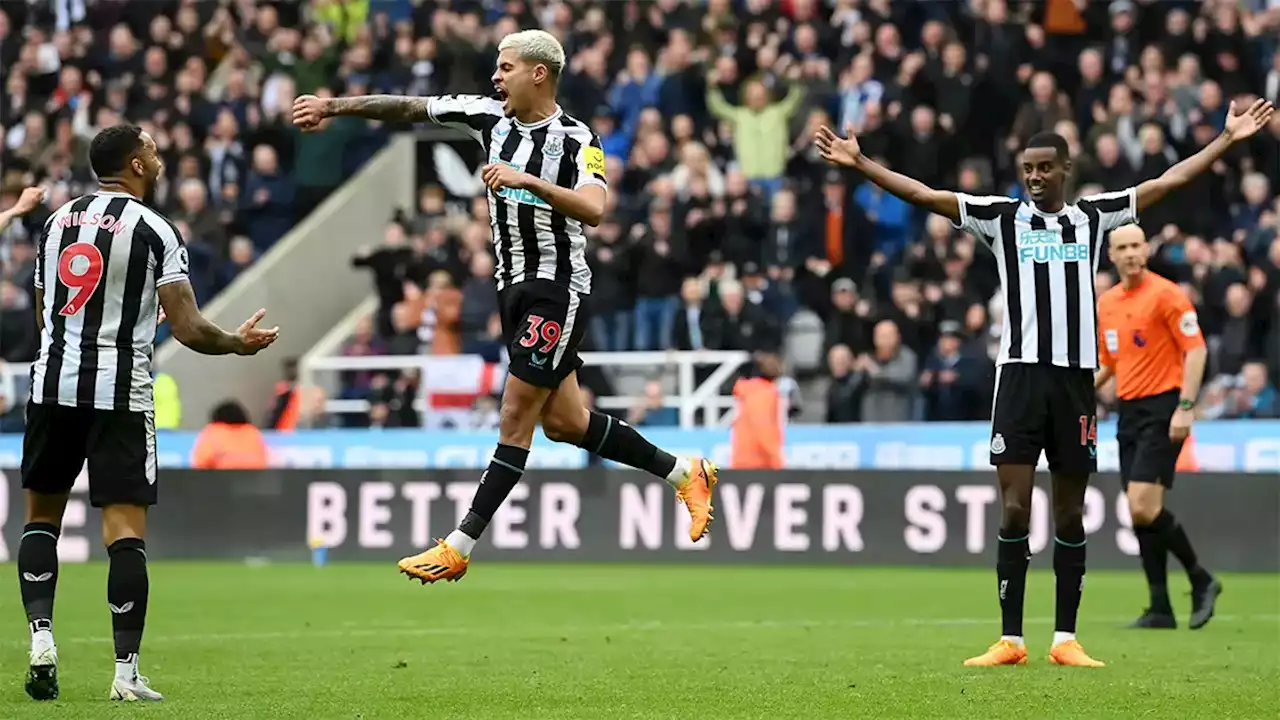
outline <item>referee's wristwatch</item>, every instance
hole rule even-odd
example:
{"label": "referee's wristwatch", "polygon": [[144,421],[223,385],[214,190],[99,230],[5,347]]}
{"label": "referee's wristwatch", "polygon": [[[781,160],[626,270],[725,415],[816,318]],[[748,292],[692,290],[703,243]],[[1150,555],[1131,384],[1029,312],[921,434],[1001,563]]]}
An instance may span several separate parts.
{"label": "referee's wristwatch", "polygon": [[1178,403],[1178,409],[1190,411],[1194,408],[1196,404],[1195,400],[1191,399],[1181,399]]}

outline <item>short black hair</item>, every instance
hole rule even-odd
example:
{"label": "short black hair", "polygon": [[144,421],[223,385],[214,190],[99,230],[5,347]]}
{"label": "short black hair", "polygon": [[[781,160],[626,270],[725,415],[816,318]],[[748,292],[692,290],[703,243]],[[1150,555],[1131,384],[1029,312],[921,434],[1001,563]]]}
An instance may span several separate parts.
{"label": "short black hair", "polygon": [[1069,147],[1066,138],[1059,134],[1054,132],[1040,132],[1033,135],[1028,141],[1024,149],[1039,148],[1051,148],[1055,150],[1059,160],[1070,160],[1070,154]]}
{"label": "short black hair", "polygon": [[89,150],[89,157],[92,170],[99,179],[117,176],[123,172],[130,159],[142,149],[142,128],[138,125],[122,123],[103,129],[92,139]]}
{"label": "short black hair", "polygon": [[250,420],[244,407],[238,402],[234,400],[225,400],[214,408],[211,414],[210,422],[233,425],[243,425],[250,424]]}

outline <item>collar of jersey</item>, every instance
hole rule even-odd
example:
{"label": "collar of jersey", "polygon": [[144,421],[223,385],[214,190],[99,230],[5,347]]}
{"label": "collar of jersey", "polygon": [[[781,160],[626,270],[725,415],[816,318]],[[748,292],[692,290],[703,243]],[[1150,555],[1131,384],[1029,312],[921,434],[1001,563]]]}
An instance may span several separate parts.
{"label": "collar of jersey", "polygon": [[557,104],[555,112],[550,116],[536,123],[526,124],[513,117],[512,121],[515,126],[524,129],[537,129],[546,126],[563,115],[563,109]]}
{"label": "collar of jersey", "polygon": [[1064,202],[1063,208],[1060,211],[1051,213],[1040,209],[1031,201],[1028,201],[1024,203],[1033,213],[1045,217],[1059,217],[1066,213],[1070,205]]}
{"label": "collar of jersey", "polygon": [[92,194],[130,198],[137,199],[132,194],[118,191],[108,191],[99,189]]}

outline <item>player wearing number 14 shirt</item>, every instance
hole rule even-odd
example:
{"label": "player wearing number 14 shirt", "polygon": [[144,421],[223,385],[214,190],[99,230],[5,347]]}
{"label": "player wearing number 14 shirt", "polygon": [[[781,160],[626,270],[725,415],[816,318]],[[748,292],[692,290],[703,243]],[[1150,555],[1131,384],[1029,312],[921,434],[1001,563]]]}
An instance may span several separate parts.
{"label": "player wearing number 14 shirt", "polygon": [[712,491],[717,479],[715,466],[703,458],[677,458],[653,446],[625,422],[585,408],[577,383],[578,348],[587,326],[584,304],[591,289],[591,273],[586,264],[584,227],[600,224],[606,205],[605,157],[599,140],[584,123],[564,113],[556,102],[556,89],[566,58],[558,40],[542,30],[512,33],[501,41],[493,81],[497,96],[398,97],[385,95],[331,99],[303,96],[294,101],[293,122],[306,131],[322,129],[328,116],[346,115],[393,122],[432,122],[461,130],[483,146],[488,156],[482,175],[488,191],[502,326],[511,361],[503,394],[499,442],[468,513],[456,530],[432,548],[399,562],[401,572],[424,583],[460,579],[467,570],[473,547],[524,471],[533,434],[540,420],[548,439],[574,444],[598,455],[666,479],[690,511],[690,538],[700,540],[712,519]]}
{"label": "player wearing number 14 shirt", "polygon": [[1042,451],[1047,457],[1052,478],[1056,591],[1055,631],[1048,659],[1055,664],[1098,668],[1104,665],[1087,654],[1074,636],[1085,571],[1086,545],[1082,514],[1089,477],[1096,469],[1096,408],[1093,371],[1099,366],[1093,274],[1107,233],[1137,219],[1138,213],[1205,172],[1235,143],[1246,139],[1268,123],[1275,108],[1260,99],[1240,115],[1231,105],[1222,134],[1197,154],[1176,164],[1159,177],[1126,190],[1084,197],[1067,203],[1065,186],[1072,164],[1065,138],[1049,132],[1031,137],[1019,161],[1029,202],[1006,197],[978,197],[934,189],[884,167],[864,156],[852,132],[844,139],[825,126],[816,133],[815,143],[825,160],[860,170],[870,182],[909,202],[944,216],[986,244],[996,258],[1006,308],[998,364],[989,459],[996,466],[1002,504],[1002,522],[998,538],[997,586],[1003,626],[1001,638],[985,652],[964,662],[969,666],[1019,665],[1028,662],[1023,633],[1023,606],[1028,565],[1030,512],[1036,466]]}
{"label": "player wearing number 14 shirt", "polygon": [[119,125],[102,130],[90,143],[89,158],[101,188],[58,208],[45,224],[38,242],[34,279],[41,347],[32,368],[22,459],[22,482],[26,497],[26,521],[17,557],[20,590],[32,638],[25,688],[34,700],[58,698],[57,651],[53,638],[52,613],[58,577],[57,541],[69,493],[87,462],[90,504],[102,509],[102,534],[109,559],[107,592],[115,649],[115,671],[109,698],[126,701],[163,699],[138,673],[138,656],[145,622],[149,590],[145,548],[146,511],[157,501],[157,465],[151,370],[159,307],[163,307],[176,339],[199,353],[251,355],[274,342],[278,330],[256,328],[265,311],[259,311],[235,333],[227,333],[200,316],[188,278],[188,257],[182,238],[172,224],[146,204],[163,169],[153,139],[136,125]]}

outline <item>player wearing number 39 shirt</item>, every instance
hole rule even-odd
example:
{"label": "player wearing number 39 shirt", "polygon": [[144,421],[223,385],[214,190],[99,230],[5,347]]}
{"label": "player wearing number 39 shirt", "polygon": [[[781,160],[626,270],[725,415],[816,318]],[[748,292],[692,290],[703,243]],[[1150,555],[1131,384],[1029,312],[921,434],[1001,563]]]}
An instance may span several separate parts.
{"label": "player wearing number 39 shirt", "polygon": [[691,514],[690,538],[700,540],[712,518],[712,490],[716,482],[716,468],[703,458],[676,458],[652,445],[624,422],[586,409],[577,384],[578,348],[587,326],[584,303],[591,289],[591,273],[586,263],[584,226],[598,226],[606,209],[605,157],[599,140],[584,123],[565,114],[556,102],[556,89],[566,58],[559,41],[544,31],[530,30],[507,35],[501,42],[493,81],[497,96],[404,97],[380,95],[334,99],[305,95],[295,101],[292,120],[305,131],[322,130],[328,117],[346,115],[392,122],[430,122],[458,129],[480,143],[488,155],[482,174],[488,193],[502,325],[511,363],[503,394],[499,442],[468,513],[457,530],[428,551],[400,560],[400,571],[425,583],[462,578],[472,550],[496,511],[521,478],[538,421],[551,440],[571,443],[611,460],[651,472],[671,484]]}
{"label": "player wearing number 39 shirt", "polygon": [[21,594],[32,636],[26,691],[35,700],[55,699],[58,694],[57,653],[52,634],[52,612],[58,572],[57,539],[70,490],[87,461],[90,504],[102,509],[103,538],[110,561],[107,592],[116,653],[112,700],[162,700],[137,673],[137,661],[145,620],[149,587],[144,543],[147,509],[157,501],[157,465],[151,366],[160,307],[178,341],[200,353],[252,355],[274,342],[279,330],[255,327],[265,312],[260,310],[234,333],[227,333],[201,316],[188,280],[188,255],[180,234],[169,221],[146,204],[163,169],[153,139],[136,125],[119,125],[102,130],[90,144],[90,162],[101,188],[58,208],[45,224],[38,242],[34,279],[41,348],[32,368],[22,460],[22,480],[26,495],[26,523],[17,556]]}

